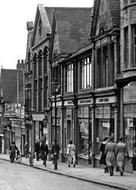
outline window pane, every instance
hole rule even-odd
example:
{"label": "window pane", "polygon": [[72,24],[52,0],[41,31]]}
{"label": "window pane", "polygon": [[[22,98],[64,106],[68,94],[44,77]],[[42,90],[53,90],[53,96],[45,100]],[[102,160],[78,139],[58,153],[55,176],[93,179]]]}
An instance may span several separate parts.
{"label": "window pane", "polygon": [[81,84],[80,89],[86,89],[90,87],[91,87],[92,83],[91,85],[91,59],[92,58],[88,57],[83,59],[80,61],[80,78]]}

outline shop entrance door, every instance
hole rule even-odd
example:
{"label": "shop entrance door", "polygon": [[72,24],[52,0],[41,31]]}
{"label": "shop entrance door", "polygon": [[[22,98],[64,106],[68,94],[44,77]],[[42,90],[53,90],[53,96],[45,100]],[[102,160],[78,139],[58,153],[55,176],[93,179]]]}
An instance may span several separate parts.
{"label": "shop entrance door", "polygon": [[133,170],[136,171],[136,117],[135,119],[134,117],[133,122],[134,135],[133,138]]}

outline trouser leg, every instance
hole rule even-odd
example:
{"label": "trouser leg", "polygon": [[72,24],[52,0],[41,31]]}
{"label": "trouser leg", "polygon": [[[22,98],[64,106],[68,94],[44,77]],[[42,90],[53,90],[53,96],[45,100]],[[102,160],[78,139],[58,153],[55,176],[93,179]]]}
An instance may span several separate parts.
{"label": "trouser leg", "polygon": [[75,155],[72,156],[73,160],[73,165],[75,168]]}

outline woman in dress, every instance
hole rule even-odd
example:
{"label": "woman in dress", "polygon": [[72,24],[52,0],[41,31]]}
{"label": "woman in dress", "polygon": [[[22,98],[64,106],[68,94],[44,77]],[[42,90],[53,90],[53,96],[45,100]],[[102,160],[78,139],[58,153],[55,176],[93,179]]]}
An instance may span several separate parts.
{"label": "woman in dress", "polygon": [[123,138],[121,137],[120,136],[119,141],[117,144],[117,153],[116,162],[120,172],[121,177],[122,176],[124,172],[125,160],[125,156],[126,154],[128,158],[129,157],[128,150],[127,152],[127,147],[125,143],[123,143]]}
{"label": "woman in dress", "polygon": [[115,157],[116,147],[116,143],[114,143],[113,138],[114,137],[110,137],[108,142],[107,143],[105,147],[106,159],[106,164],[109,169],[110,173],[110,176],[113,176],[113,174],[115,163]]}

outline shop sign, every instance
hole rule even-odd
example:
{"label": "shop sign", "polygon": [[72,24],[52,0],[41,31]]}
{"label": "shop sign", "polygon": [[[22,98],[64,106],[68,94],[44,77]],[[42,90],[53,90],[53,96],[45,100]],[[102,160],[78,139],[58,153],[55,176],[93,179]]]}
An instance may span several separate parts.
{"label": "shop sign", "polygon": [[93,103],[93,99],[89,98],[90,99],[84,99],[78,100],[78,105],[82,105],[91,104]]}
{"label": "shop sign", "polygon": [[33,121],[43,121],[44,117],[44,114],[32,114]]}
{"label": "shop sign", "polygon": [[[62,106],[62,102],[56,102],[56,106],[58,107]],[[53,108],[55,106],[55,102],[53,102],[52,105]]]}
{"label": "shop sign", "polygon": [[66,106],[73,105],[73,101],[71,100],[67,101],[65,101],[64,104]]}
{"label": "shop sign", "polygon": [[96,98],[96,103],[99,104],[111,103],[115,103],[117,100],[115,96],[111,96],[113,97],[108,97]]}

